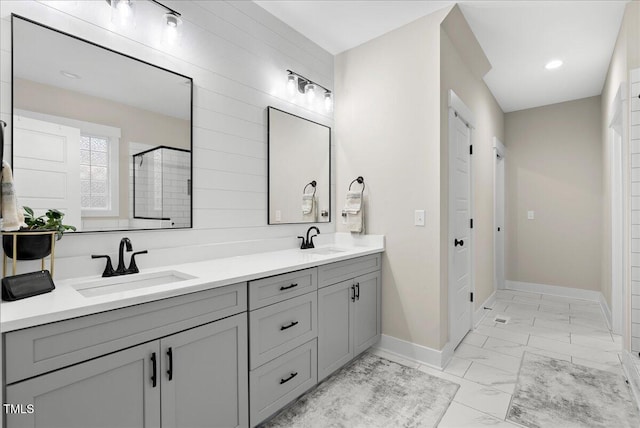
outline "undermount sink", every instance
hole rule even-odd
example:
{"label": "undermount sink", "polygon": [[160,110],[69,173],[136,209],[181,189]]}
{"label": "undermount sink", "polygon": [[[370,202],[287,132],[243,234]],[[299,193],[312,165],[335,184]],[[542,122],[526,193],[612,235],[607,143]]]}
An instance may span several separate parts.
{"label": "undermount sink", "polygon": [[95,297],[115,293],[134,290],[184,281],[196,278],[196,277],[172,270],[166,271],[118,276],[83,282],[73,286],[80,294],[86,297]]}
{"label": "undermount sink", "polygon": [[306,252],[311,254],[324,255],[330,255],[338,253],[344,252],[347,250],[331,247],[326,247],[322,248],[316,248],[308,250],[303,250]]}

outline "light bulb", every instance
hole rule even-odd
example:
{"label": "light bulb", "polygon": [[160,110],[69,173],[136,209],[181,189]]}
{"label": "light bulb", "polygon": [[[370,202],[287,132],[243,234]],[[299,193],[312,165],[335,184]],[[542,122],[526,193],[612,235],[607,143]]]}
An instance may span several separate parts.
{"label": "light bulb", "polygon": [[135,6],[132,0],[111,0],[112,13],[111,14],[111,19],[114,24],[121,26],[135,26]]}
{"label": "light bulb", "polygon": [[289,74],[287,78],[287,91],[290,97],[295,95],[296,87],[296,79],[295,75],[291,74]]}
{"label": "light bulb", "polygon": [[329,112],[332,110],[333,106],[333,100],[332,93],[330,92],[326,92],[324,96],[324,99],[325,109],[328,113]]}
{"label": "light bulb", "polygon": [[305,93],[307,98],[307,102],[311,105],[315,101],[316,85],[312,83],[308,83],[305,87]]}
{"label": "light bulb", "polygon": [[177,44],[180,40],[181,36],[181,26],[182,22],[181,18],[177,15],[173,13],[166,13],[164,16],[163,37],[163,41],[169,45],[173,45]]}

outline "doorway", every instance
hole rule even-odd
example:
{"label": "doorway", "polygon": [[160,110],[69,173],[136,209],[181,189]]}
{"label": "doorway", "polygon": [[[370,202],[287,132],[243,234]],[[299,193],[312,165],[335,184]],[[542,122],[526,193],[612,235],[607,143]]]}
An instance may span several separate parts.
{"label": "doorway", "polygon": [[449,312],[449,337],[450,345],[455,349],[472,327],[473,313],[473,248],[472,223],[472,193],[471,189],[472,165],[472,113],[456,95],[453,91],[449,91],[449,191],[448,226],[449,270],[448,288]]}

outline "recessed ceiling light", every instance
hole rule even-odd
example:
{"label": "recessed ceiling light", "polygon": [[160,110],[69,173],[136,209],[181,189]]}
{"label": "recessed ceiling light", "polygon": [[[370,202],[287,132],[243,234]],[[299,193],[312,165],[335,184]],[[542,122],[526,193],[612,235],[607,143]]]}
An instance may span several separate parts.
{"label": "recessed ceiling light", "polygon": [[563,61],[561,60],[551,60],[553,61],[549,61],[545,66],[546,69],[549,70],[556,69],[562,66],[563,65]]}
{"label": "recessed ceiling light", "polygon": [[64,70],[61,70],[60,73],[64,76],[71,79],[79,79],[82,78],[78,75],[74,73],[69,72]]}

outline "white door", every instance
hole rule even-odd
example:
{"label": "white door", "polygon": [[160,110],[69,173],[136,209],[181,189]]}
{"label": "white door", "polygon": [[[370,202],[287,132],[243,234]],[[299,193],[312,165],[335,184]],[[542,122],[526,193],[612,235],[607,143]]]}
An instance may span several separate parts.
{"label": "white door", "polygon": [[494,172],[495,182],[494,189],[495,193],[494,220],[494,236],[495,250],[494,254],[495,260],[495,285],[497,289],[505,289],[505,194],[505,152],[503,144],[495,138],[494,151],[495,158],[494,161]]}
{"label": "white door", "polygon": [[14,145],[13,162],[14,181],[19,205],[32,207],[38,216],[48,209],[55,208],[65,213],[64,223],[76,226],[80,230],[81,223],[79,158],[80,154],[80,129],[20,116],[14,116],[14,140],[20,143]]}
{"label": "white door", "polygon": [[471,328],[471,312],[472,306],[470,302],[471,282],[471,230],[470,226],[471,214],[471,198],[470,185],[471,163],[470,154],[471,138],[470,129],[457,114],[449,115],[454,124],[451,128],[449,155],[450,159],[450,207],[450,245],[452,249],[452,255],[449,260],[452,265],[450,271],[449,285],[450,313],[450,340],[453,347],[457,346]]}

